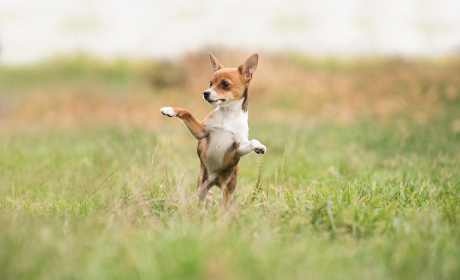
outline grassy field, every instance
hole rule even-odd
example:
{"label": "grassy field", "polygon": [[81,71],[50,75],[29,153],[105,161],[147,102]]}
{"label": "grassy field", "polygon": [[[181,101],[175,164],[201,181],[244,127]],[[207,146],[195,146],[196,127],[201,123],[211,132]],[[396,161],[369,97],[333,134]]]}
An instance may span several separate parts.
{"label": "grassy field", "polygon": [[[241,160],[238,186],[230,209],[225,212],[216,204],[209,212],[198,205],[194,193],[199,164],[196,154],[196,142],[179,121],[161,116],[159,108],[169,106],[188,108],[202,119],[211,108],[197,96],[206,88],[211,73],[206,54],[190,54],[180,61],[128,62],[104,62],[86,58],[54,61],[34,66],[4,68],[1,75],[0,120],[0,279],[460,279],[460,63],[453,61],[405,61],[383,60],[349,61],[313,61],[297,55],[262,56],[250,93],[250,137],[259,140],[269,148],[266,155],[251,154]],[[245,55],[230,52],[221,54],[223,64],[232,66]]]}

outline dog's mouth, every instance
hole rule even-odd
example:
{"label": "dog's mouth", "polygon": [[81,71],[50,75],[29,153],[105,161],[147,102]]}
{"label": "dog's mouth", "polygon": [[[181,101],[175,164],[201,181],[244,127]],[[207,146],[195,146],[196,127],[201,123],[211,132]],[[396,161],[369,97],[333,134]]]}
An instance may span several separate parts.
{"label": "dog's mouth", "polygon": [[210,104],[216,103],[220,101],[221,101],[220,103],[226,102],[225,101],[225,99],[219,99],[215,100],[209,99],[204,99]]}

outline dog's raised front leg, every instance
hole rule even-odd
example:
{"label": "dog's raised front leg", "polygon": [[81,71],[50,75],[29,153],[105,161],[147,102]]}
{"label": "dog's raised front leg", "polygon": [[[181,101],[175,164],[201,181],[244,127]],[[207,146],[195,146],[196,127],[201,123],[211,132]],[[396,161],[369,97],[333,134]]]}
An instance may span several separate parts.
{"label": "dog's raised front leg", "polygon": [[248,154],[253,151],[254,151],[259,154],[265,154],[267,150],[265,146],[261,144],[258,140],[253,139],[253,140],[246,141],[242,141],[239,143],[238,152],[240,156],[244,156]]}
{"label": "dog's raised front leg", "polygon": [[206,132],[204,126],[204,124],[196,119],[190,112],[184,109],[178,108],[167,107],[163,107],[160,111],[164,115],[171,117],[179,117],[183,122],[194,137],[198,140],[200,140],[206,136]]}

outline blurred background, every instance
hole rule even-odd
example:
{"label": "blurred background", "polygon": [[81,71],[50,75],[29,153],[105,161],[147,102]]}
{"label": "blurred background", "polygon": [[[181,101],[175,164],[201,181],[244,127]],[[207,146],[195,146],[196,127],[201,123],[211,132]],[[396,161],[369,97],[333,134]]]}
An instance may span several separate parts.
{"label": "blurred background", "polygon": [[[458,55],[460,51],[460,2],[452,0],[402,1],[367,1],[361,0],[329,1],[152,1],[90,0],[46,1],[19,0],[0,3],[1,72],[0,81],[1,99],[0,126],[13,128],[41,126],[60,127],[84,124],[122,123],[152,127],[163,121],[158,119],[158,109],[166,105],[188,107],[202,118],[210,108],[200,100],[199,95],[206,88],[211,74],[207,53],[211,51],[227,66],[235,67],[251,54],[260,53],[260,63],[251,89],[256,118],[295,122],[322,120],[349,121],[358,117],[375,117],[384,123],[400,113],[409,113],[420,123],[444,109],[439,104],[440,98],[454,98],[458,92]],[[284,116],[287,109],[294,117],[288,119]]]}
{"label": "blurred background", "polygon": [[[279,125],[292,130],[320,124],[344,125],[364,122],[393,127],[405,135],[410,135],[409,128],[413,126],[431,127],[441,122],[453,133],[460,133],[460,2],[451,0],[403,1],[257,1],[152,1],[90,0],[46,1],[19,0],[0,2],[0,128],[6,140],[9,134],[68,130],[85,131],[96,128],[130,131],[137,128],[160,134],[159,139],[169,143],[170,139],[161,135],[183,130],[182,123],[162,117],[159,108],[166,106],[187,108],[202,120],[213,107],[203,101],[200,95],[207,87],[212,74],[208,53],[213,52],[224,66],[236,67],[253,53],[259,53],[260,61],[250,88],[250,129]],[[287,143],[289,138],[281,137],[279,143]],[[258,133],[269,134],[270,127]]]}

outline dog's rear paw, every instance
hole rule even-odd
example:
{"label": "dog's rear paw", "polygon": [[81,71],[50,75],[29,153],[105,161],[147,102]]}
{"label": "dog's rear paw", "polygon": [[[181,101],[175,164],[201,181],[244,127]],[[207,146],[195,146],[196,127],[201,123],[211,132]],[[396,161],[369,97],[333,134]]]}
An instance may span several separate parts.
{"label": "dog's rear paw", "polygon": [[265,154],[267,150],[265,146],[259,143],[259,145],[257,145],[254,149],[254,151],[258,154]]}
{"label": "dog's rear paw", "polygon": [[213,193],[210,189],[207,193],[205,203],[205,207],[209,209],[212,205],[213,197]]}
{"label": "dog's rear paw", "polygon": [[169,107],[164,107],[160,109],[160,110],[162,114],[167,116],[169,117],[173,117],[177,116],[177,114],[175,110],[173,109],[175,108]]}

